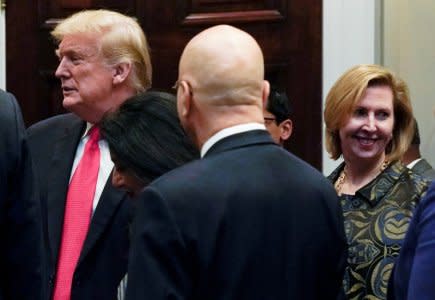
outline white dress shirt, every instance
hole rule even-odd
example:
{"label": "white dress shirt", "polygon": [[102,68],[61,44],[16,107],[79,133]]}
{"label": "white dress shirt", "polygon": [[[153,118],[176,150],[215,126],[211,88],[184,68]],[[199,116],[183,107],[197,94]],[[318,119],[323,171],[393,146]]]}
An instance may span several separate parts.
{"label": "white dress shirt", "polygon": [[[101,195],[114,165],[110,157],[110,153],[108,145],[105,140],[100,139],[98,145],[99,143],[100,155],[100,165],[98,173],[98,177],[93,201],[93,205],[92,214],[93,214],[98,204]],[[70,176],[70,181],[83,155],[84,149],[89,137],[88,133],[93,124],[87,122],[85,132],[81,138],[77,148],[73,165]]]}

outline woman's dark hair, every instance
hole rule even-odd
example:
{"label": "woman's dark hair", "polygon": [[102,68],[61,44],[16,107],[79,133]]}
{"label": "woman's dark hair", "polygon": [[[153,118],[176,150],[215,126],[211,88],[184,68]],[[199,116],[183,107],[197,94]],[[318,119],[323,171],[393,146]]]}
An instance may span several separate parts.
{"label": "woman's dark hair", "polygon": [[190,141],[183,130],[178,119],[175,96],[163,92],[149,91],[132,97],[125,101],[117,111],[107,114],[100,123],[100,128],[102,136],[108,143],[111,153],[116,156],[117,163],[124,169],[132,172],[141,179],[148,181],[152,180],[171,170],[199,157],[199,152]]}

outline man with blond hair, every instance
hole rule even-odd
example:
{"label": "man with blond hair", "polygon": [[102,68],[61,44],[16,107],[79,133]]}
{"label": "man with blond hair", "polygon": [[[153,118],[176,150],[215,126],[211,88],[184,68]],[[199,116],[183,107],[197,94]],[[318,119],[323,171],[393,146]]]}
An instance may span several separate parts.
{"label": "man with blond hair", "polygon": [[159,178],[147,187],[139,199],[132,230],[133,234],[128,273],[127,299],[238,299],[335,299],[339,294],[346,257],[346,246],[341,209],[335,191],[320,173],[273,142],[264,125],[263,106],[269,94],[269,83],[264,80],[263,54],[257,42],[248,33],[227,25],[218,25],[199,33],[187,44],[180,59],[177,86],[177,105],[181,124],[201,152],[202,159],[189,163]]}
{"label": "man with blond hair", "polygon": [[125,192],[113,188],[110,177],[113,166],[106,141],[100,139],[98,123],[106,112],[115,110],[128,98],[149,88],[151,84],[151,66],[146,38],[140,26],[135,19],[116,12],[105,10],[88,10],[74,14],[58,24],[51,34],[59,44],[56,53],[59,59],[59,64],[55,74],[60,80],[63,94],[63,106],[72,113],[53,117],[36,124],[28,130],[31,149],[40,183],[46,245],[48,296],[54,300],[69,299],[115,299],[118,285],[126,272],[129,246],[129,229],[130,209]]}

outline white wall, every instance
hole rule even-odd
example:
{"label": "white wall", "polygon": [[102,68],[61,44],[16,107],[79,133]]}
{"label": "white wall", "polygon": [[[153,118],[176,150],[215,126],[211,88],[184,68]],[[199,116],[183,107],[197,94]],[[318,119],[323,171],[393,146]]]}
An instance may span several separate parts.
{"label": "white wall", "polygon": [[5,37],[5,10],[0,10],[0,88],[5,89],[6,85],[6,81],[5,76],[6,72],[6,68]]}
{"label": "white wall", "polygon": [[[364,63],[379,63],[380,51],[381,45],[379,41],[380,33],[379,28],[381,8],[379,0],[323,0],[323,99],[325,99],[329,90],[338,77],[353,65]],[[339,161],[334,161],[329,158],[328,154],[324,149],[323,154],[323,173],[328,176],[339,163]]]}
{"label": "white wall", "polygon": [[394,71],[407,82],[409,87],[415,116],[419,124],[421,140],[421,148],[422,155],[435,167],[435,51],[435,2],[432,0],[418,0],[414,1],[402,0],[384,0],[384,51],[383,60],[385,65]]}

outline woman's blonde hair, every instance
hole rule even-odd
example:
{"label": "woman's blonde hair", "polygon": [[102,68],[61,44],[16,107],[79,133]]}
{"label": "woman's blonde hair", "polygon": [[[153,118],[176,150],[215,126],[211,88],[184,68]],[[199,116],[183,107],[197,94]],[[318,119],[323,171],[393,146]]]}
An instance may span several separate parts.
{"label": "woman's blonde hair", "polygon": [[356,65],[344,73],[334,84],[327,95],[324,113],[326,144],[326,148],[332,159],[336,160],[341,156],[342,152],[339,134],[339,129],[345,125],[367,88],[375,86],[387,86],[391,88],[393,95],[394,119],[393,136],[391,141],[386,150],[387,159],[391,161],[399,159],[409,147],[413,134],[413,118],[412,107],[410,102],[408,89],[406,83],[384,67],[377,65],[363,64],[365,65]]}
{"label": "woman's blonde hair", "polygon": [[132,71],[129,80],[130,85],[139,93],[151,87],[152,77],[152,69],[148,44],[144,33],[137,21],[133,18],[129,17],[117,12],[102,9],[98,10],[87,10],[76,13],[67,18],[57,25],[50,34],[60,43],[65,36],[80,33],[98,34],[101,38],[100,50],[107,64],[114,66],[123,63],[131,63],[132,67]]}

